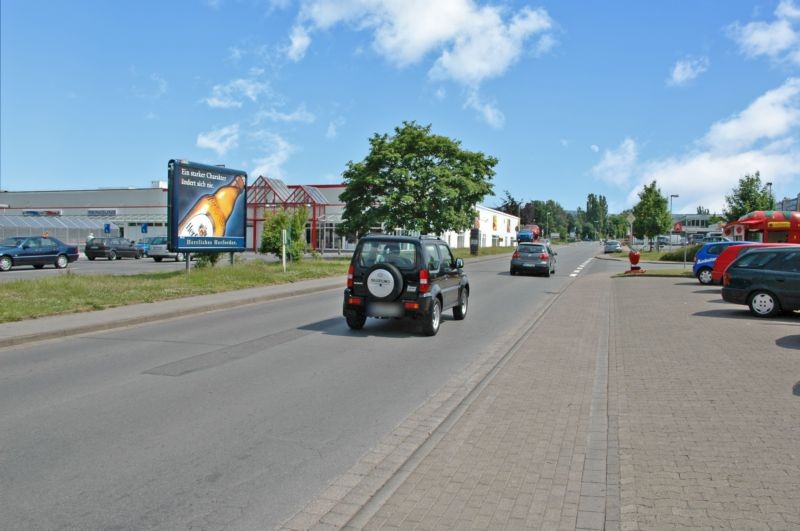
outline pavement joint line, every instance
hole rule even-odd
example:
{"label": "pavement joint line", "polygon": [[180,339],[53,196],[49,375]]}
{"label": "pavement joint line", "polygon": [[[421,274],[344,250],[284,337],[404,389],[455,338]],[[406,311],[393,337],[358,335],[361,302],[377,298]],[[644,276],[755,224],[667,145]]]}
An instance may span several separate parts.
{"label": "pavement joint line", "polygon": [[550,309],[576,280],[571,280],[562,290],[554,294],[554,296],[525,330],[514,342],[508,350],[476,384],[470,391],[451,411],[446,417],[400,466],[396,471],[342,527],[350,529],[363,529],[369,521],[404,482],[422,461],[446,435],[499,372],[510,360],[533,333]]}

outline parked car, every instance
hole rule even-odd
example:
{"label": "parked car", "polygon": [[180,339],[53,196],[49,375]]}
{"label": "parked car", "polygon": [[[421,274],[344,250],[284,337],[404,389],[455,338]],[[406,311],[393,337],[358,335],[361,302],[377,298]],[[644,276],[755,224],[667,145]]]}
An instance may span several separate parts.
{"label": "parked car", "polygon": [[89,260],[93,260],[96,258],[106,258],[109,260],[119,260],[123,258],[131,258],[140,259],[143,255],[142,250],[136,247],[135,242],[126,238],[118,237],[97,237],[89,240],[86,244],[84,252]]}
{"label": "parked car", "polygon": [[721,252],[714,263],[712,271],[712,284],[722,284],[722,280],[724,272],[731,263],[739,256],[741,252],[748,252],[752,249],[762,248],[766,247],[797,246],[796,244],[780,243],[742,242],[742,245],[737,245],[729,246]]}
{"label": "parked car", "polygon": [[800,248],[794,247],[773,247],[752,249],[740,255],[726,270],[723,275],[722,298],[728,302],[747,305],[753,314],[760,317],[771,317],[782,311],[788,312],[800,309]]}
{"label": "parked car", "polygon": [[56,268],[61,269],[66,268],[69,263],[77,260],[79,256],[78,246],[66,244],[56,238],[44,235],[42,236],[24,236],[10,237],[0,241],[0,271],[7,271],[16,266],[30,265],[37,269],[41,269],[46,265],[52,265]]}
{"label": "parked car", "polygon": [[542,243],[520,243],[513,254],[510,263],[510,274],[515,275],[518,273],[530,273],[541,274],[548,277],[556,273],[556,258],[557,254],[548,244]]}
{"label": "parked car", "polygon": [[702,239],[702,243],[706,243],[721,242],[731,241],[731,239],[721,235],[714,235],[712,236],[706,236]]}
{"label": "parked car", "polygon": [[701,244],[703,239],[705,235],[701,233],[694,233],[689,236],[689,244],[693,245],[697,244]]}
{"label": "parked car", "polygon": [[362,329],[368,317],[409,319],[420,321],[424,335],[432,336],[438,333],[442,312],[452,308],[455,320],[463,320],[467,313],[470,288],[468,278],[463,269],[463,260],[454,258],[448,244],[441,239],[429,237],[396,236],[377,234],[364,236],[360,239],[352,256],[347,276],[347,286],[344,292],[343,314],[350,329]]}
{"label": "parked car", "polygon": [[138,248],[142,250],[143,256],[148,256],[150,244],[156,237],[146,237],[138,240],[135,245]]}
{"label": "parked car", "polygon": [[604,246],[604,253],[613,253],[622,251],[621,243],[617,240],[607,240]]}
{"label": "parked car", "polygon": [[173,252],[168,249],[168,237],[156,237],[150,242],[148,254],[152,258],[157,262],[160,262],[164,259],[168,259],[176,261],[182,261],[186,258],[183,252]]}
{"label": "parked car", "polygon": [[729,241],[725,242],[714,242],[706,243],[699,249],[695,255],[693,270],[693,274],[701,284],[708,285],[712,283],[712,273],[714,265],[719,255],[728,247],[732,245],[739,245],[751,242],[735,241]]}

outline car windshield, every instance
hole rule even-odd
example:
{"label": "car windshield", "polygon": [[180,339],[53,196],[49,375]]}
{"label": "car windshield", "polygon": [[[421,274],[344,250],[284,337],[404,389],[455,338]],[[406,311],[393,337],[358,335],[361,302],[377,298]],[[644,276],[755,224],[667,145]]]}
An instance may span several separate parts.
{"label": "car windshield", "polygon": [[519,246],[518,251],[522,254],[536,254],[546,252],[544,246],[538,245],[526,245],[522,246]]}
{"label": "car windshield", "polygon": [[372,240],[363,242],[358,258],[358,264],[362,266],[369,267],[378,263],[389,263],[401,267],[413,267],[417,262],[417,257],[416,246],[410,242],[387,241],[381,240]]}

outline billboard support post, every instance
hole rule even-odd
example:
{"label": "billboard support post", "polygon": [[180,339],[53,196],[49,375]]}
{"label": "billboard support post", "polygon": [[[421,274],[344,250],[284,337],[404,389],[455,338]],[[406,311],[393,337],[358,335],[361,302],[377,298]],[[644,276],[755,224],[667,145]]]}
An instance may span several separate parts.
{"label": "billboard support post", "polygon": [[286,229],[282,229],[282,261],[283,271],[285,274],[286,270],[286,251],[287,233]]}

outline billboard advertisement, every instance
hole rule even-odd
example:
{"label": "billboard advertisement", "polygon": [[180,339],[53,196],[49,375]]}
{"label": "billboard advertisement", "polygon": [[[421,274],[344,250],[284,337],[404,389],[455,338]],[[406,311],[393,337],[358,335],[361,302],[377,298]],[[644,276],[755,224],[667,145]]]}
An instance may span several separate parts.
{"label": "billboard advertisement", "polygon": [[245,251],[246,221],[247,175],[244,171],[174,159],[169,161],[168,170],[168,221],[169,249],[173,252],[198,252]]}

